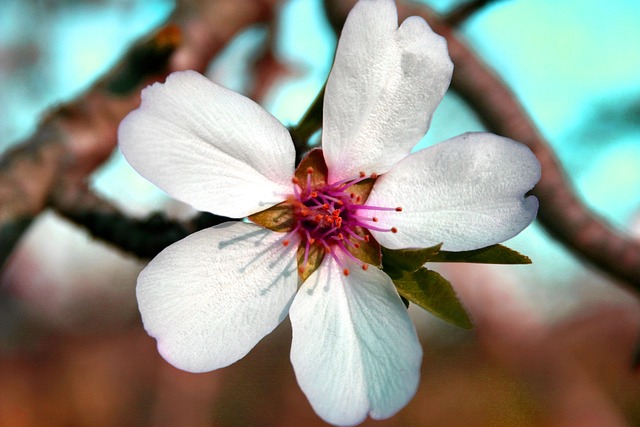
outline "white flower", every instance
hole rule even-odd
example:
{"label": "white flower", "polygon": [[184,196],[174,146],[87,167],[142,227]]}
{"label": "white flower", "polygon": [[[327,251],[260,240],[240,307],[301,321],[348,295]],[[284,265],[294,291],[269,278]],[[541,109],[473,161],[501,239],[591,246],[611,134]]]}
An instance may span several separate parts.
{"label": "white flower", "polygon": [[160,354],[175,367],[194,372],[210,371],[236,362],[289,314],[293,330],[291,358],[299,384],[317,413],[331,424],[355,425],[369,416],[378,420],[392,416],[412,398],[418,385],[422,351],[413,326],[390,278],[376,266],[377,243],[390,248],[427,247],[442,243],[445,250],[471,250],[498,243],[516,235],[532,221],[537,211],[537,199],[524,196],[540,178],[539,164],[529,149],[511,140],[489,134],[466,134],[413,154],[408,153],[427,131],[431,116],[449,86],[452,70],[444,39],[433,33],[421,18],[408,18],[398,29],[396,8],[391,0],[361,0],[350,13],[342,33],[324,98],[323,151],[315,151],[315,169],[298,170],[294,179],[294,148],[288,131],[266,111],[248,99],[215,84],[195,72],[179,72],[143,91],[142,105],[124,120],[119,130],[120,148],[135,169],[170,195],[207,212],[238,218],[255,214],[282,202],[286,215],[286,232],[276,232],[248,222],[231,222],[192,234],[161,252],[138,277],[137,296],[145,328],[157,341]]}

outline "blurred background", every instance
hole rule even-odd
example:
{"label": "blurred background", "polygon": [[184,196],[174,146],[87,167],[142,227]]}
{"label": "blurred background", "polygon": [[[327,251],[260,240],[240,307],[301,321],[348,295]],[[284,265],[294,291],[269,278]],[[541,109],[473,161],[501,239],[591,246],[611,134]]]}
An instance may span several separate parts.
{"label": "blurred background", "polygon": [[[255,426],[322,425],[297,386],[288,358],[290,331],[287,321],[258,345],[245,359],[221,371],[198,375],[179,372],[158,357],[154,342],[142,330],[135,301],[135,278],[145,262],[117,251],[49,210],[38,218],[22,239],[0,278],[0,426]],[[434,265],[451,282],[476,322],[475,331],[462,331],[412,306],[411,310],[425,350],[422,383],[415,399],[393,419],[365,425],[406,426],[599,426],[640,425],[640,373],[633,365],[633,355],[640,328],[638,297],[583,263],[534,224],[506,244],[533,259],[531,266]],[[634,0],[496,0],[483,8],[458,28],[466,40],[511,88],[553,148],[584,203],[624,233],[640,237],[640,2]],[[165,22],[176,6],[169,0],[0,0],[0,154],[33,132],[45,111],[58,103],[74,99],[114,65],[133,41]],[[336,38],[325,17],[321,0],[282,0],[270,25],[251,26],[235,37],[208,67],[208,77],[234,90],[255,96],[257,84],[251,71],[269,44],[279,68],[276,77],[259,95],[259,101],[285,124],[295,124],[320,90],[331,67]],[[91,178],[91,187],[133,216],[142,217],[160,208],[179,218],[191,215],[190,208],[171,200],[137,175],[116,152]],[[467,131],[483,129],[475,113],[456,95],[448,94],[435,114],[430,131],[418,149]],[[463,2],[452,0],[422,1],[444,14]]]}

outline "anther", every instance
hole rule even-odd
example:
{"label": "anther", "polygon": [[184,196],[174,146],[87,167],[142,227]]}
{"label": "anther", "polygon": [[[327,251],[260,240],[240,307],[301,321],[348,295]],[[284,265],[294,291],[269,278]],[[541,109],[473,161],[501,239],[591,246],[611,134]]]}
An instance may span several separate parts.
{"label": "anther", "polygon": [[366,264],[362,264],[362,268],[364,271],[368,270],[368,265]]}
{"label": "anther", "polygon": [[395,227],[392,227],[390,231],[393,233],[397,233],[398,231],[399,230]]}
{"label": "anther", "polygon": [[288,240],[286,240],[282,242],[283,246],[287,247],[290,243],[290,241]]}
{"label": "anther", "polygon": [[359,174],[360,178],[364,178],[366,175],[364,171],[360,171]]}
{"label": "anther", "polygon": [[378,175],[377,173],[373,173],[369,176],[373,179],[375,179],[379,176]]}
{"label": "anther", "polygon": [[350,272],[349,273],[349,269],[345,268],[343,271],[343,274],[346,276],[348,276]]}
{"label": "anther", "polygon": [[397,212],[402,212],[403,210],[403,208],[401,207],[396,207],[395,210]]}
{"label": "anther", "polygon": [[379,220],[378,218],[374,216],[373,218],[372,216],[372,221],[374,222],[378,222]]}
{"label": "anther", "polygon": [[308,173],[306,174],[313,174],[314,170],[312,167],[308,167],[306,172]]}
{"label": "anther", "polygon": [[295,184],[299,184],[299,179],[297,177],[293,177],[291,180],[292,183]]}
{"label": "anther", "polygon": [[364,238],[365,242],[370,242],[370,237],[369,235],[365,235]]}
{"label": "anther", "polygon": [[318,197],[318,193],[314,191],[312,192],[311,192],[309,196],[312,198],[314,198]]}

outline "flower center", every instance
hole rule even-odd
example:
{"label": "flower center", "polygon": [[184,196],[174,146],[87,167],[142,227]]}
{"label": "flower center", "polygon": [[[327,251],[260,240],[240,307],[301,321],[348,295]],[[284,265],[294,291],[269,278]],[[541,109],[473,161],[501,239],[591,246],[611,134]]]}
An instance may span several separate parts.
{"label": "flower center", "polygon": [[298,234],[301,238],[301,247],[304,247],[304,254],[299,264],[300,272],[304,271],[309,261],[310,253],[315,249],[322,249],[327,254],[331,255],[341,267],[346,276],[350,271],[343,265],[337,253],[341,252],[359,263],[365,271],[368,267],[359,256],[361,246],[368,245],[373,238],[368,230],[383,232],[398,232],[395,227],[385,228],[377,226],[378,218],[370,213],[377,211],[402,211],[401,207],[386,207],[363,205],[365,196],[358,194],[356,185],[369,178],[377,179],[376,175],[367,178],[363,172],[358,179],[345,180],[329,184],[325,183],[314,184],[314,168],[308,167],[306,173],[306,185],[302,185],[297,177],[292,178],[294,195],[289,202],[293,209],[293,227],[282,243],[288,246],[291,235]]}

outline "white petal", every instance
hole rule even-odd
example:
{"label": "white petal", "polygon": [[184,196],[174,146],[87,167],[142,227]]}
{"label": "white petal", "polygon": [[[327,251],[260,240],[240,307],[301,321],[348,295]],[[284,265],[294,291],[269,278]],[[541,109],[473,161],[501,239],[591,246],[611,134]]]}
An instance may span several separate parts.
{"label": "white petal", "polygon": [[280,242],[283,235],[246,223],[227,223],[195,233],[167,248],[154,258],[139,276],[137,288],[138,303],[144,325],[148,333],[157,339],[159,351],[166,360],[178,368],[192,372],[205,372],[226,366],[241,358],[261,339],[275,328],[287,316],[287,309],[296,291],[298,278],[294,244],[286,248]]}
{"label": "white petal", "polygon": [[398,28],[396,7],[392,0],[364,0],[357,3],[349,15],[340,38],[333,67],[327,84],[324,106],[323,147],[326,161],[329,167],[331,181],[356,177],[360,171],[381,174],[409,153],[411,149],[426,133],[434,110],[441,100],[450,82],[453,65],[448,55],[445,40],[433,32],[421,17],[410,17]]}
{"label": "white petal", "polygon": [[451,139],[413,154],[399,163],[389,172],[378,179],[367,201],[367,205],[401,207],[403,212],[379,212],[377,225],[398,228],[397,233],[371,231],[381,245],[394,249],[414,247],[428,247],[441,243],[444,250],[456,251],[473,250],[501,242],[515,236],[532,222],[537,212],[538,202],[534,196],[524,197],[540,178],[540,164],[534,155],[526,146],[506,138],[487,133],[469,133]]}
{"label": "white petal", "polygon": [[388,418],[404,407],[413,396],[418,386],[422,351],[413,325],[389,277],[377,268],[371,266],[366,272],[353,263],[350,276],[344,276],[342,270],[332,258],[327,256],[320,267],[304,283],[291,306],[290,315],[293,331],[291,358],[298,382],[317,414],[330,423],[341,425],[354,425],[364,420],[368,414],[375,419]]}
{"label": "white petal", "polygon": [[295,152],[289,133],[277,120],[253,101],[216,84],[195,71],[173,72],[164,84],[157,83],[143,90],[141,106],[126,117],[120,125],[118,138],[121,150],[128,161],[139,173],[173,197],[190,204],[197,209],[232,217],[242,217],[265,209],[283,200],[291,189],[290,180],[294,171]]}

